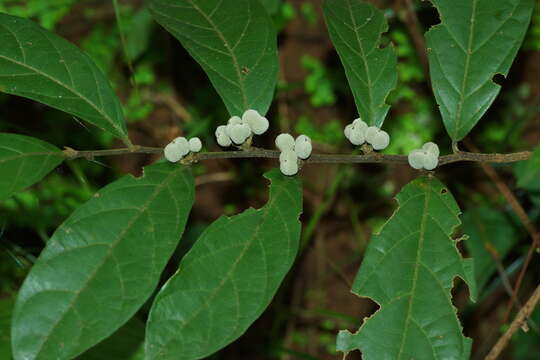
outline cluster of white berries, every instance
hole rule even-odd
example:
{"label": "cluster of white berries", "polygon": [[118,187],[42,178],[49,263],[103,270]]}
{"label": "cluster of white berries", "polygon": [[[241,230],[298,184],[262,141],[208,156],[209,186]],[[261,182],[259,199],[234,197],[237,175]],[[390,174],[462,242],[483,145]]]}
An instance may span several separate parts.
{"label": "cluster of white berries", "polygon": [[177,137],[164,148],[164,155],[167,160],[171,162],[177,162],[187,155],[188,153],[193,152],[195,153],[200,151],[202,148],[202,142],[198,137],[194,137],[188,140],[184,137]]}
{"label": "cluster of white berries", "polygon": [[428,142],[423,145],[421,149],[416,149],[411,152],[408,156],[408,161],[411,167],[415,169],[419,169],[432,170],[436,168],[438,164],[438,158],[440,153],[437,144],[432,142]]}
{"label": "cluster of white berries", "polygon": [[291,176],[297,174],[298,170],[298,158],[303,159],[307,159],[311,155],[312,147],[311,139],[305,135],[299,135],[295,140],[291,134],[284,133],[277,136],[275,140],[276,147],[281,151],[279,159],[280,163],[280,170],[284,175]]}
{"label": "cluster of white berries", "polygon": [[215,132],[216,139],[219,145],[223,147],[227,147],[233,144],[238,145],[242,145],[246,140],[252,136],[252,134],[260,135],[267,131],[269,127],[269,121],[255,110],[250,109],[245,111],[241,118],[238,116],[234,116],[229,119],[227,125],[218,126]]}
{"label": "cluster of white berries", "polygon": [[378,127],[374,126],[369,126],[363,121],[359,117],[352,122],[352,123],[347,125],[344,130],[345,137],[354,145],[361,145],[367,142],[367,143],[371,145],[374,150],[382,150],[386,148],[389,144],[390,140],[389,134],[382,130]]}

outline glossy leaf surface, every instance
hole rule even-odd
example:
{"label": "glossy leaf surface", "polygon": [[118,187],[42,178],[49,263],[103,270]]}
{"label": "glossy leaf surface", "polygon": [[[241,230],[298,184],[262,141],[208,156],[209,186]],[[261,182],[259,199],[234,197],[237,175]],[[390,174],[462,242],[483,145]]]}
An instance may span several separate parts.
{"label": "glossy leaf surface", "polygon": [[62,162],[65,158],[61,150],[51,144],[35,138],[16,134],[0,133],[0,200],[5,199],[17,192],[39,181]]}
{"label": "glossy leaf surface", "polygon": [[221,217],[208,227],[182,260],[178,272],[168,280],[155,299],[147,325],[145,349],[146,359],[173,360],[199,359],[214,353],[239,337],[261,314],[270,302],[295,259],[299,245],[300,225],[298,219],[302,209],[302,191],[300,181],[295,177],[284,177],[275,169],[265,175],[271,182],[268,204],[258,210],[251,209],[232,217]]}
{"label": "glossy leaf surface", "polygon": [[352,290],[357,295],[370,298],[380,306],[379,310],[364,322],[356,334],[340,330],[337,341],[338,350],[348,352],[357,349],[361,350],[363,359],[368,360],[393,359],[398,360],[413,359],[469,359],[471,340],[462,336],[462,328],[452,304],[451,293],[454,277],[459,276],[468,283],[474,298],[476,291],[472,260],[462,258],[456,247],[456,241],[449,237],[460,223],[458,216],[460,211],[450,192],[435,177],[420,177],[405,186],[396,197],[399,206],[380,232],[372,237]]}
{"label": "glossy leaf surface", "polygon": [[161,273],[169,258],[176,247],[184,228],[194,197],[194,183],[190,169],[168,163],[161,163],[146,167],[144,175],[140,178],[125,176],[102,189],[90,200],[79,208],[57,229],[28,275],[18,295],[12,326],[12,343],[15,360],[30,359],[71,359],[104,339],[125,323],[148,298],[157,285]]}
{"label": "glossy leaf surface", "polygon": [[390,106],[386,103],[386,98],[395,87],[397,82],[397,57],[391,44],[381,49],[381,34],[388,30],[388,26],[382,11],[362,0],[326,0],[323,7],[324,15],[332,41],[339,55],[345,70],[348,81],[354,96],[358,112],[361,118],[370,125],[381,127],[389,110]]}
{"label": "glossy leaf surface", "polygon": [[237,0],[233,1],[213,0],[151,0],[149,7],[156,21],[177,38],[197,62],[201,65],[224,102],[231,115],[242,115],[245,110],[254,109],[265,115],[270,105],[277,80],[278,65],[277,48],[277,36],[274,29],[274,25],[266,10],[258,0]]}
{"label": "glossy leaf surface", "polygon": [[439,12],[441,23],[431,28],[426,34],[432,86],[447,131],[454,142],[463,139],[477,123],[493,102],[501,87],[492,81],[493,77],[498,74],[506,76],[523,40],[531,18],[534,0],[431,0]]}
{"label": "glossy leaf surface", "polygon": [[91,59],[74,45],[62,38],[42,28],[30,20],[0,13],[0,91],[29,98],[74,115],[122,139],[127,142],[127,134],[120,102],[111,87],[108,81]]}

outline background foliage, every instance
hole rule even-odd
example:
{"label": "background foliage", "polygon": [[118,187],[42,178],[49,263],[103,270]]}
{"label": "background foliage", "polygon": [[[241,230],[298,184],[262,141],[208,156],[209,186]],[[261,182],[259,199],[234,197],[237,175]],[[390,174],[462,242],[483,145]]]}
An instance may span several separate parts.
{"label": "background foliage", "polygon": [[[406,166],[322,166],[304,168],[304,203],[303,226],[298,261],[269,308],[241,339],[214,355],[212,359],[336,359],[335,334],[345,328],[356,331],[363,319],[378,308],[370,299],[360,299],[349,291],[371,233],[378,232],[396,207],[392,198],[416,173]],[[161,147],[176,136],[200,136],[213,148],[213,127],[224,122],[229,114],[202,70],[174,38],[153,23],[141,0],[119,1],[119,24],[112,2],[59,0],[37,1],[0,0],[0,12],[30,18],[83,48],[113,82],[115,92],[120,95],[130,136],[136,144]],[[260,140],[260,145],[272,147],[272,138],[281,131],[305,132],[321,145],[315,150],[327,152],[350,152],[340,129],[357,115],[356,105],[347,83],[345,71],[325,29],[321,1],[317,0],[263,0],[278,33],[279,61],[278,90],[267,115],[272,121],[271,133]],[[33,262],[57,226],[98,189],[128,173],[140,175],[141,167],[157,159],[149,154],[89,161],[81,159],[64,163],[37,185],[0,203],[0,358],[9,358],[9,323],[15,294]],[[464,212],[462,231],[470,236],[462,250],[480,259],[481,275],[477,275],[479,298],[474,304],[467,300],[467,287],[458,285],[454,292],[454,302],[461,314],[465,335],[479,340],[472,348],[473,358],[480,358],[502,329],[493,325],[500,323],[508,298],[503,279],[515,279],[516,268],[523,262],[530,240],[500,194],[475,164],[446,165],[437,175],[447,184]],[[388,153],[405,153],[433,138],[446,154],[451,148],[427,81],[429,77],[417,52],[409,18],[411,13],[405,1],[372,1],[384,10],[390,29],[382,41],[394,43],[398,64],[398,83],[387,99],[392,106],[384,126],[393,136]],[[537,2],[524,47],[520,50],[500,93],[485,118],[465,139],[485,151],[507,152],[533,148],[540,140],[540,6]],[[266,187],[261,174],[277,165],[270,161],[219,161],[195,166],[197,199],[185,233],[162,279],[172,276],[178,262],[206,227],[223,213],[234,216],[250,206],[261,208],[266,200]],[[28,100],[0,93],[0,131],[35,135],[59,147],[68,146],[79,149],[98,149],[122,145],[111,134],[95,131],[63,113]],[[140,359],[143,327],[150,305],[146,304],[130,321],[107,340],[80,357],[89,359],[96,358],[99,348],[117,351],[116,359]],[[531,218],[537,222],[540,212],[539,178],[524,165],[502,166],[497,169],[519,198]],[[531,326],[530,332],[516,336],[504,359],[533,359],[540,336],[538,326]],[[422,32],[439,22],[437,12],[427,2],[411,1]],[[526,293],[538,282],[538,263],[533,261],[521,292]],[[486,253],[486,238],[494,251]]]}

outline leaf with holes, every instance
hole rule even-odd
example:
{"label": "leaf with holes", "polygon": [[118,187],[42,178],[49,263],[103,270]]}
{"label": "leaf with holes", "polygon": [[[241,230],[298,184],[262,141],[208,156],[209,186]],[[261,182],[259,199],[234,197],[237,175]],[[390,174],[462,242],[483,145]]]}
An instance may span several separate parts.
{"label": "leaf with holes", "polygon": [[0,200],[7,198],[17,192],[39,181],[65,159],[63,153],[56,147],[48,143],[38,139],[21,135],[4,133],[0,133]]}
{"label": "leaf with holes", "polygon": [[51,33],[29,20],[0,13],[0,73],[0,91],[33,99],[76,116],[114,135],[129,144],[121,104],[107,80],[90,58],[71,43]]}
{"label": "leaf with holes", "polygon": [[302,191],[300,182],[297,178],[284,176],[276,168],[265,175],[271,182],[268,204],[258,210],[250,209],[233,217],[221,217],[207,228],[183,259],[177,273],[167,281],[156,297],[147,324],[145,348],[146,359],[177,360],[199,359],[208,356],[236,339],[258,318],[268,305],[291,266],[296,256],[299,244],[300,226],[298,219],[302,209]]}
{"label": "leaf with holes", "polygon": [[471,340],[463,336],[450,293],[454,277],[459,276],[468,283],[473,299],[476,293],[472,259],[463,259],[456,247],[456,241],[449,237],[460,223],[458,216],[460,212],[458,206],[450,193],[436,178],[430,176],[419,178],[406,185],[397,196],[399,206],[378,235],[372,237],[352,290],[357,295],[370,298],[379,304],[380,308],[373,316],[367,319],[355,334],[341,330],[337,339],[337,349],[346,353],[360,348],[364,360],[397,359],[444,359],[469,360]]}
{"label": "leaf with holes", "polygon": [[493,82],[494,75],[501,74],[506,76],[523,40],[531,18],[534,0],[430,0],[436,7],[440,15],[441,23],[431,28],[426,34],[432,86],[447,131],[453,141],[459,141],[467,135],[485,113],[500,91],[500,86]]}
{"label": "leaf with holes", "polygon": [[386,98],[395,87],[397,82],[397,58],[392,44],[380,49],[381,41],[381,34],[389,29],[383,13],[372,5],[362,0],[325,0],[323,7],[324,15],[332,41],[342,61],[351,88],[354,96],[358,112],[361,118],[370,125],[381,127],[389,110],[390,106],[386,103]]}
{"label": "leaf with holes", "polygon": [[502,262],[504,258],[519,238],[519,235],[511,221],[505,213],[488,207],[482,207],[469,209],[465,211],[462,218],[463,224],[463,231],[468,235],[468,239],[465,244],[475,262],[475,272],[478,290],[482,290],[489,279],[496,270],[495,255]]}
{"label": "leaf with holes", "polygon": [[233,1],[217,0],[151,0],[149,7],[156,21],[177,38],[197,62],[201,65],[224,102],[231,115],[242,115],[245,110],[254,109],[264,115],[270,106],[277,80],[278,63],[277,50],[277,37],[272,20],[259,0],[237,0]]}
{"label": "leaf with holes", "polygon": [[30,359],[70,359],[91,347],[110,335],[133,316],[135,312],[148,298],[155,289],[163,269],[179,241],[192,205],[194,196],[194,181],[189,169],[169,163],[160,163],[145,168],[144,176],[140,178],[125,176],[102,189],[90,200],[79,208],[57,229],[26,278],[18,295],[12,323],[12,345],[15,360]]}

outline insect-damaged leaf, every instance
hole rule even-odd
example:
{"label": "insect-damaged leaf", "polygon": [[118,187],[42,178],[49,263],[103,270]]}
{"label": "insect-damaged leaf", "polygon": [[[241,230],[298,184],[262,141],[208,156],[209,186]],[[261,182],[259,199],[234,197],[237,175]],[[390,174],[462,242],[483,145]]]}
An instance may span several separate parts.
{"label": "insect-damaged leaf", "polygon": [[146,359],[173,360],[199,359],[208,356],[236,339],[253,323],[267,307],[293,262],[298,250],[300,230],[299,216],[302,209],[302,191],[300,181],[295,177],[287,177],[274,170],[265,175],[271,182],[268,204],[259,210],[249,209],[241,214],[231,217],[221,217],[207,228],[183,259],[177,273],[167,281],[155,299],[147,325],[145,349]]}
{"label": "insect-damaged leaf", "polygon": [[500,90],[500,86],[492,81],[493,77],[498,74],[506,76],[526,33],[531,17],[534,0],[430,0],[436,7],[440,15],[441,23],[431,28],[426,34],[431,78],[434,92],[447,132],[454,141],[459,141],[467,135],[491,105]]}
{"label": "insect-damaged leaf", "polygon": [[434,177],[421,177],[406,185],[397,196],[399,206],[378,235],[373,236],[352,289],[355,294],[371,298],[380,305],[380,309],[362,325],[356,334],[345,331],[340,332],[337,339],[337,349],[346,352],[360,349],[364,360],[397,359],[444,359],[469,360],[471,341],[463,336],[450,293],[454,277],[459,276],[468,283],[473,298],[476,292],[472,259],[463,259],[456,247],[456,241],[449,237],[460,223],[458,216],[460,211],[450,192]]}
{"label": "insect-damaged leaf", "polygon": [[184,228],[194,197],[194,181],[189,169],[168,163],[160,163],[145,168],[144,176],[140,178],[125,176],[102,189],[90,200],[79,208],[57,229],[28,275],[18,295],[12,325],[12,346],[15,360],[30,359],[71,359],[104,339],[125,323],[148,298],[156,286],[163,268],[176,247]]}
{"label": "insect-damaged leaf", "polygon": [[372,5],[362,0],[325,0],[323,8],[324,15],[332,41],[343,63],[348,81],[353,93],[360,118],[370,125],[381,127],[390,107],[385,101],[390,92],[395,88],[397,81],[397,57],[391,44],[381,50],[381,33],[387,32],[388,26],[383,13]]}
{"label": "insect-damaged leaf", "polygon": [[277,80],[278,63],[277,50],[277,37],[273,23],[266,10],[258,0],[237,0],[233,1],[215,0],[151,0],[149,8],[156,21],[177,38],[197,62],[201,65],[224,102],[231,115],[242,115],[246,109],[255,109],[264,115],[270,106]]}
{"label": "insect-damaged leaf", "polygon": [[63,153],[56,147],[48,143],[38,139],[26,136],[16,134],[0,133],[0,200],[7,198],[17,192],[39,181],[65,159]]}
{"label": "insect-damaged leaf", "polygon": [[76,116],[112,134],[128,143],[126,129],[120,102],[105,77],[89,57],[68,41],[51,33],[29,20],[0,13],[0,91],[33,99]]}

